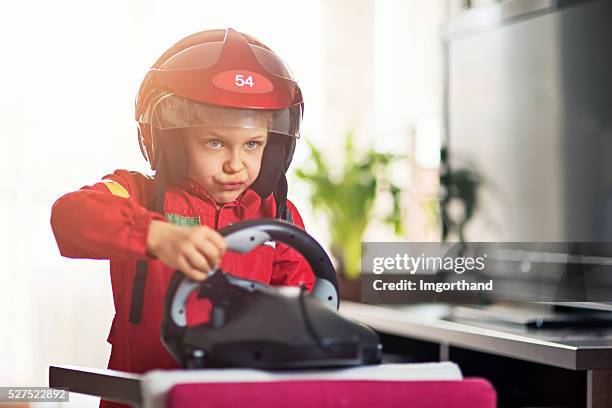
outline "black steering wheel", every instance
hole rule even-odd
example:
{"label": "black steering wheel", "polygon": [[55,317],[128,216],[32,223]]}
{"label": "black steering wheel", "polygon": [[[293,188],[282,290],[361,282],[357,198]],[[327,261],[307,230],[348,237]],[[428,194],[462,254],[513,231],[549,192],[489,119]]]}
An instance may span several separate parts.
{"label": "black steering wheel", "polygon": [[[303,230],[288,222],[270,219],[264,220],[260,219],[240,222],[224,228],[218,232],[226,239],[228,250],[240,253],[245,253],[269,240],[278,241],[288,245],[296,250],[306,259],[314,273],[316,278],[313,289],[310,295],[317,298],[332,310],[337,310],[339,305],[339,293],[336,272],[326,252],[317,241]],[[161,329],[162,341],[175,357],[182,356],[182,337],[187,329],[186,304],[190,294],[199,288],[218,274],[222,274],[230,284],[249,290],[271,288],[260,282],[239,278],[218,268],[209,274],[209,278],[202,282],[195,281],[187,277],[180,271],[175,271],[168,288],[165,299],[163,320]]]}

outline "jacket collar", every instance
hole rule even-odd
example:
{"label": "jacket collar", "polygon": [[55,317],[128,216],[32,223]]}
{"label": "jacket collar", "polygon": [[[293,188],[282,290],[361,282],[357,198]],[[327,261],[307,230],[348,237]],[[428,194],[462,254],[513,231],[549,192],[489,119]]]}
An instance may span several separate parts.
{"label": "jacket collar", "polygon": [[[246,208],[254,206],[258,207],[261,204],[262,200],[258,193],[250,187],[249,187],[233,201],[220,205],[220,207],[229,207],[237,205]],[[217,208],[218,205],[210,196],[202,186],[197,182],[191,179],[187,178],[180,183],[180,186],[189,193],[203,200],[208,202]]]}

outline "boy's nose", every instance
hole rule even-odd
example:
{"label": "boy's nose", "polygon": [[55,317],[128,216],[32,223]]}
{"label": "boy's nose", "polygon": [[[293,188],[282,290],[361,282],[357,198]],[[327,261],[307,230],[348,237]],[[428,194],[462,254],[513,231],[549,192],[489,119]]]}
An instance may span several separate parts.
{"label": "boy's nose", "polygon": [[239,156],[234,154],[224,163],[224,171],[228,173],[236,173],[242,170],[243,166]]}

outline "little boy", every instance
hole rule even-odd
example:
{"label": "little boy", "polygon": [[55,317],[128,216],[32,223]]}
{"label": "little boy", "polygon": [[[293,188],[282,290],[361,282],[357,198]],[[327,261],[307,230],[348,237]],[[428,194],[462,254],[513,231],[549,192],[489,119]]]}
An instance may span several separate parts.
{"label": "little boy", "polygon": [[[148,72],[140,88],[136,108],[141,149],[155,171],[155,178],[124,170],[105,176],[102,181],[62,196],[53,206],[51,222],[61,255],[74,258],[109,259],[115,308],[116,312],[108,339],[112,346],[108,368],[139,373],[155,368],[177,368],[176,364],[161,344],[160,333],[163,300],[172,273],[177,269],[193,280],[203,280],[209,270],[218,266],[236,275],[274,285],[305,285],[310,290],[315,277],[307,262],[295,251],[282,243],[268,242],[247,254],[225,253],[226,243],[217,230],[241,220],[260,218],[281,218],[304,228],[299,212],[286,197],[287,187],[285,173],[292,158],[303,110],[301,92],[285,64],[267,47],[252,37],[228,29],[199,32],[180,41],[163,54]],[[203,300],[188,304],[188,321],[190,325],[208,320],[209,304]],[[102,406],[112,406],[104,400]]]}

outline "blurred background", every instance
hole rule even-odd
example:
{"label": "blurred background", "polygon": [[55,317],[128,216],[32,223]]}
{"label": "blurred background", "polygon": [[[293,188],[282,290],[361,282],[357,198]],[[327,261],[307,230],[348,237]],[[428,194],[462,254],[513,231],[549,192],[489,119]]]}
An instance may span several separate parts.
{"label": "blurred background", "polygon": [[[51,2],[29,1],[14,3],[3,11],[0,21],[3,55],[2,69],[5,96],[0,101],[4,125],[1,132],[0,167],[5,180],[0,184],[0,210],[6,215],[0,241],[0,252],[4,261],[0,278],[0,385],[45,385],[50,363],[105,367],[111,349],[106,340],[114,312],[107,261],[73,260],[60,257],[49,223],[51,205],[60,195],[92,183],[118,168],[150,172],[138,148],[134,112],[134,98],[145,72],[164,50],[182,37],[204,29],[232,27],[258,37],[281,55],[292,69],[303,90],[306,105],[303,133],[291,168],[302,168],[310,158],[305,139],[318,146],[325,145],[325,156],[340,166],[345,134],[352,130],[358,147],[373,143],[379,150],[409,152],[417,132],[422,132],[423,170],[431,176],[420,192],[435,196],[439,142],[440,88],[440,47],[438,29],[445,12],[445,2],[346,0],[295,2],[265,0],[221,2],[205,1],[101,1],[85,2],[63,0]],[[307,186],[291,175],[289,197],[297,203],[310,233],[325,244],[330,240],[325,219],[311,213]],[[393,239],[394,235],[388,228],[372,223],[372,240]],[[415,216],[415,223],[423,236],[438,237],[424,226],[427,221]],[[397,181],[407,187],[410,168],[397,169]]]}
{"label": "blurred background", "polygon": [[[147,69],[169,46],[186,35],[206,29],[231,27],[255,36],[275,50],[292,69],[305,95],[305,114],[302,133],[289,176],[289,196],[301,211],[307,230],[329,249],[334,245],[329,213],[314,210],[312,196],[316,188],[298,173],[312,171],[310,142],[325,158],[331,178],[340,182],[347,154],[346,137],[350,132],[356,159],[370,151],[397,156],[382,171],[379,199],[368,214],[361,239],[366,241],[463,239],[484,240],[556,240],[604,238],[611,228],[604,227],[608,189],[607,153],[611,151],[610,92],[588,93],[609,86],[610,53],[606,49],[608,7],[605,1],[334,0],[290,1],[271,0],[219,2],[205,1],[25,1],[4,8],[0,21],[4,97],[0,99],[1,130],[0,167],[5,180],[0,185],[0,211],[5,214],[0,243],[3,265],[0,277],[0,385],[46,385],[49,364],[68,364],[105,368],[111,348],[106,339],[114,313],[107,261],[71,260],[60,257],[49,224],[51,206],[60,195],[96,181],[118,168],[150,172],[139,150],[134,117],[134,97]],[[569,174],[581,188],[562,182]],[[569,136],[586,135],[591,145]],[[570,26],[594,29],[569,31]]]}

